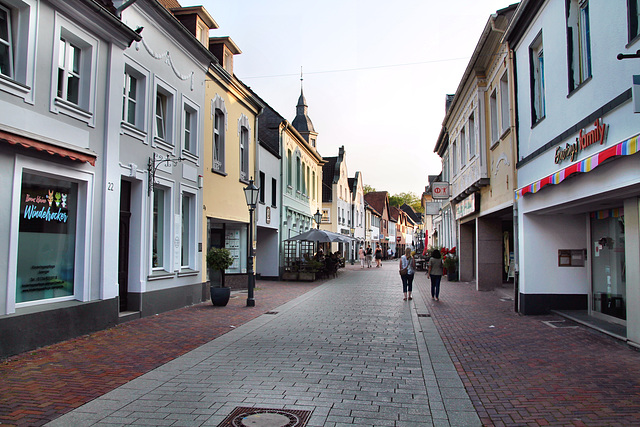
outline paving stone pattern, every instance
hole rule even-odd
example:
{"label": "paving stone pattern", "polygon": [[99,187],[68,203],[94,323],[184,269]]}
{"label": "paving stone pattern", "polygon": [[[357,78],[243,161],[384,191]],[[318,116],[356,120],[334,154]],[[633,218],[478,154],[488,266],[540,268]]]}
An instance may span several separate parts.
{"label": "paving stone pattern", "polygon": [[504,300],[504,296],[514,297],[511,291],[476,292],[472,283],[442,282],[440,302],[431,301],[430,285],[423,273],[417,280],[418,287],[427,300],[439,332],[484,425],[513,426],[563,425],[568,426],[640,426],[640,353],[625,343],[582,326],[571,328],[551,328],[542,321],[563,320],[556,316],[521,316],[515,313],[513,300]]}
{"label": "paving stone pattern", "polygon": [[417,316],[427,314],[424,302],[402,301],[398,274],[390,269],[341,272],[339,277],[278,308],[276,314],[266,314],[52,422],[50,426],[132,424],[217,426],[239,405],[313,411],[308,426],[339,426],[346,425],[377,426],[480,425],[480,421],[430,318]]}

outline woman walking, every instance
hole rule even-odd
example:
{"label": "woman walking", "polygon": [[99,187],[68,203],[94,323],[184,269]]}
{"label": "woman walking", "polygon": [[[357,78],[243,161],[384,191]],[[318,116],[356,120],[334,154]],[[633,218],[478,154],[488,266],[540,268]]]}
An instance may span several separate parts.
{"label": "woman walking", "polygon": [[412,300],[412,286],[416,265],[415,260],[411,254],[411,249],[406,247],[405,254],[400,259],[399,266],[403,287],[404,300]]}
{"label": "woman walking", "polygon": [[432,253],[431,257],[429,260],[427,274],[431,281],[431,291],[432,299],[439,301],[440,284],[443,271],[443,264],[441,255],[438,249],[435,249]]}
{"label": "woman walking", "polygon": [[361,264],[361,268],[364,268],[365,264],[365,251],[363,247],[361,245],[358,252],[359,254],[359,259]]}
{"label": "woman walking", "polygon": [[371,268],[372,264],[373,251],[370,245],[369,244],[366,250],[366,257],[367,267],[370,268]]}
{"label": "woman walking", "polygon": [[382,267],[382,250],[379,245],[380,244],[377,244],[375,252],[376,267]]}

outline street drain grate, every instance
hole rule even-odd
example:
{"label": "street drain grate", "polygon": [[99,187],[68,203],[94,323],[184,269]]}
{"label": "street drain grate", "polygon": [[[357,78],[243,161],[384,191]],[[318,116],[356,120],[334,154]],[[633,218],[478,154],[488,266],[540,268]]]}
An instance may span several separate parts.
{"label": "street drain grate", "polygon": [[417,314],[418,317],[431,317],[430,314]]}
{"label": "street drain grate", "polygon": [[569,323],[564,320],[559,320],[555,321],[543,321],[541,322],[553,328],[578,328],[578,326],[574,324],[569,322]]}
{"label": "street drain grate", "polygon": [[279,313],[276,311],[270,311],[265,313],[265,314],[271,315],[275,315]]}
{"label": "street drain grate", "polygon": [[305,427],[312,411],[298,410],[278,409],[243,407],[236,407],[234,411],[221,422],[217,427],[247,427],[251,426],[262,427]]}

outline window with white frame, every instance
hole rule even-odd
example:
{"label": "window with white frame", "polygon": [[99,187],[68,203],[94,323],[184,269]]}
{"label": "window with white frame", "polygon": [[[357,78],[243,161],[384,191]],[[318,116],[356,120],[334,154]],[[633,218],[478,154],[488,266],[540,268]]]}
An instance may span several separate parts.
{"label": "window with white frame", "polygon": [[300,157],[296,156],[296,191],[299,192],[301,191],[301,164]]}
{"label": "window with white frame", "polygon": [[454,141],[452,145],[452,152],[451,156],[452,166],[452,174],[455,176],[457,174],[458,168],[458,156],[456,142]]}
{"label": "window with white frame", "polygon": [[190,269],[195,270],[196,244],[195,246],[196,228],[196,195],[193,193],[185,192],[183,191],[181,203],[182,220],[181,241],[181,260],[180,264],[182,269]]}
{"label": "window with white frame", "polygon": [[501,133],[504,134],[510,127],[510,112],[509,93],[509,89],[508,76],[506,71],[501,78],[499,83],[500,93],[500,101]]}
{"label": "window with white frame", "polygon": [[169,192],[164,188],[155,187],[153,193],[153,212],[152,235],[152,268],[155,270],[162,270],[168,263],[168,252],[167,248],[170,241],[167,230],[167,226],[170,215],[167,206],[169,198]]}
{"label": "window with white frame", "polygon": [[449,169],[450,171],[449,164],[449,156],[450,155],[446,154],[443,158],[442,165],[443,163],[442,178],[444,182],[449,181]]}
{"label": "window with white frame", "polygon": [[490,127],[491,145],[497,142],[499,138],[498,129],[498,110],[497,91],[494,89],[490,96],[489,102],[490,110]]}
{"label": "window with white frame", "polygon": [[225,117],[223,111],[219,109],[215,109],[214,116],[213,146],[213,170],[219,172],[224,172],[225,146]]}
{"label": "window with white frame", "polygon": [[476,155],[476,148],[475,125],[475,121],[474,117],[476,116],[472,112],[470,116],[469,115],[468,125],[469,157],[472,158]]}
{"label": "window with white frame", "polygon": [[137,124],[136,120],[138,115],[137,113],[139,98],[137,90],[138,86],[138,79],[134,76],[125,70],[123,92],[123,103],[122,120],[134,126]]}
{"label": "window with white frame", "polygon": [[628,0],[628,41],[631,42],[635,40],[640,34],[640,0]]}
{"label": "window with white frame", "polygon": [[174,131],[174,110],[175,96],[173,91],[167,86],[156,84],[155,97],[154,131],[155,129],[154,139],[156,143],[163,144],[170,146],[174,145],[173,135]]}
{"label": "window with white frame", "polygon": [[544,70],[544,54],[542,33],[539,33],[529,48],[530,70],[531,104],[532,124],[535,124],[545,117],[545,93]]}
{"label": "window with white frame", "polygon": [[314,170],[312,173],[312,196],[313,200],[316,200],[317,194],[317,193],[316,174]]}
{"label": "window with white frame", "polygon": [[13,70],[13,53],[14,47],[12,37],[11,10],[7,8],[0,2],[0,74],[4,75],[10,78],[13,78],[14,71]]}
{"label": "window with white frame", "polygon": [[242,127],[240,134],[240,179],[244,181],[249,180],[249,133],[247,127]]}
{"label": "window with white frame", "polygon": [[[0,0],[0,90],[7,92],[22,98],[29,103],[33,103],[33,93],[31,89],[34,85],[35,67],[38,1],[34,0]],[[52,97],[55,97],[55,90],[52,90]]]}
{"label": "window with white frame", "polygon": [[312,195],[311,194],[311,183],[310,185],[311,177],[310,168],[308,165],[306,168],[306,185],[305,191],[308,196]]}
{"label": "window with white frame", "polygon": [[250,174],[249,168],[250,146],[250,133],[249,118],[242,113],[238,121],[238,127],[240,163],[240,181],[248,182]]}
{"label": "window with white frame", "polygon": [[292,152],[289,148],[289,150],[287,150],[287,183],[288,187],[292,187]]}
{"label": "window with white frame", "polygon": [[91,126],[95,126],[95,95],[97,80],[97,54],[99,43],[96,38],[57,13],[55,17],[54,48],[53,55],[55,59],[52,69],[51,100],[50,110],[55,113],[62,113],[85,122]]}
{"label": "window with white frame", "polygon": [[197,159],[198,153],[198,138],[199,134],[198,129],[199,117],[197,105],[184,99],[183,108],[183,157],[186,155],[194,160]]}
{"label": "window with white frame", "polygon": [[302,185],[302,192],[303,194],[307,194],[306,181],[306,174],[305,165],[303,162],[301,165],[301,171],[302,175],[301,179]]}
{"label": "window with white frame", "polygon": [[588,0],[569,0],[566,4],[568,9],[566,12],[568,69],[569,75],[569,92],[574,90],[591,76],[591,59],[590,36],[589,13],[589,4]]}
{"label": "window with white frame", "polygon": [[463,167],[466,165],[467,161],[466,154],[467,156],[467,146],[466,133],[464,125],[463,126],[460,131],[460,145],[461,163],[461,167]]}

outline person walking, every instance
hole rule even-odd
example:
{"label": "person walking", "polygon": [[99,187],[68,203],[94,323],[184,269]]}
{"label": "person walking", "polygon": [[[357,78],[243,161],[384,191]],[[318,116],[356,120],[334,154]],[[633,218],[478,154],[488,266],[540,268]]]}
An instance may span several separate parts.
{"label": "person walking", "polygon": [[379,245],[377,243],[375,253],[376,267],[382,267],[382,250]]}
{"label": "person walking", "polygon": [[361,268],[364,268],[365,264],[365,251],[363,247],[361,245],[358,252],[359,253],[359,257],[361,265]]}
{"label": "person walking", "polygon": [[370,268],[371,268],[372,264],[373,251],[370,245],[369,244],[366,250],[366,257],[367,267]]}
{"label": "person walking", "polygon": [[399,263],[399,267],[403,288],[404,299],[406,302],[407,299],[412,300],[412,285],[414,277],[416,266],[415,260],[411,253],[411,249],[406,247],[405,253],[400,259]]}
{"label": "person walking", "polygon": [[443,263],[441,254],[437,248],[432,253],[428,263],[427,275],[431,281],[431,291],[432,299],[439,301],[440,284],[443,272]]}

